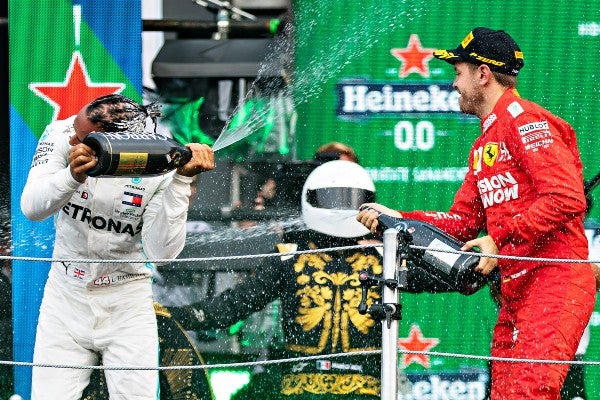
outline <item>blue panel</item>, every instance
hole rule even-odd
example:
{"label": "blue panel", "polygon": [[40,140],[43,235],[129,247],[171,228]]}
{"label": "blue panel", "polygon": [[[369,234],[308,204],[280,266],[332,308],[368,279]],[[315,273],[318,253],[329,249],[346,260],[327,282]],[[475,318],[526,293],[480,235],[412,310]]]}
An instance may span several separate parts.
{"label": "blue panel", "polygon": [[81,3],[82,17],[85,22],[94,32],[97,37],[139,93],[142,94],[142,48],[141,37],[142,31],[141,0],[127,1],[125,7],[122,0],[81,0],[73,3]]}
{"label": "blue panel", "polygon": [[[54,238],[54,228],[51,219],[43,222],[32,222],[25,218],[20,209],[20,196],[26,181],[30,162],[37,142],[35,135],[31,132],[14,108],[10,107],[11,139],[11,217],[13,248],[13,257],[26,257],[47,258],[51,257]],[[40,303],[49,268],[49,262],[12,261],[13,304],[14,361],[32,362],[36,326]],[[29,397],[31,386],[31,367],[16,367],[15,372],[15,391],[20,394],[24,399]]]}

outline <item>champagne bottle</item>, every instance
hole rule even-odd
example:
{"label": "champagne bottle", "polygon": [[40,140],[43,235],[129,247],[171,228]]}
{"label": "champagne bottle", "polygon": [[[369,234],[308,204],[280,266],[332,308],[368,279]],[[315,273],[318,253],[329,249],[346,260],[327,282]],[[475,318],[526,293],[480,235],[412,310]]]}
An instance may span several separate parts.
{"label": "champagne bottle", "polygon": [[419,220],[396,218],[382,213],[377,219],[383,230],[390,228],[407,232],[412,236],[412,245],[429,248],[427,250],[410,248],[409,260],[417,267],[445,283],[456,291],[464,295],[471,295],[486,285],[487,280],[486,276],[474,270],[479,261],[479,257],[471,254],[462,254],[431,251],[435,249],[460,251],[464,243],[434,226]]}
{"label": "champagne bottle", "polygon": [[166,173],[187,163],[193,157],[190,149],[163,135],[147,132],[124,132],[94,132],[86,136],[82,142],[95,151],[98,162],[95,167],[87,171],[88,175],[93,177],[100,176],[125,176],[158,175]]}

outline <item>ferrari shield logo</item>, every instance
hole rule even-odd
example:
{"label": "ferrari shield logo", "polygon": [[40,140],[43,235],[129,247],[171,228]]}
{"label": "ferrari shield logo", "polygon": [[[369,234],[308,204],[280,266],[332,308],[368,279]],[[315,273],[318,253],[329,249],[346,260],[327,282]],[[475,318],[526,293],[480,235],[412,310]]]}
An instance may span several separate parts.
{"label": "ferrari shield logo", "polygon": [[497,143],[487,143],[484,148],[483,155],[483,160],[485,164],[491,167],[495,162],[499,152],[499,147]]}

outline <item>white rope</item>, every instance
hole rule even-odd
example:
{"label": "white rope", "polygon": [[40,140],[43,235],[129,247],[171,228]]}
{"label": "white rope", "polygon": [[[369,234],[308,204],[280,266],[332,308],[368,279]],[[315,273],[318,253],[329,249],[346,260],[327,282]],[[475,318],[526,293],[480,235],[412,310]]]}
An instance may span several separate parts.
{"label": "white rope", "polygon": [[[0,365],[8,365],[53,368],[88,369],[111,370],[166,370],[189,369],[215,369],[252,366],[315,360],[318,359],[361,355],[380,354],[380,350],[340,353],[293,358],[239,363],[184,366],[143,367],[137,366],[105,366],[101,365],[87,366],[45,364],[0,360]],[[35,257],[0,256],[0,260],[36,261],[49,262],[92,263],[172,263],[231,260],[272,257],[290,256],[311,253],[320,253],[377,247],[381,248],[382,244],[367,244],[288,252],[234,256],[144,260],[136,259],[132,260],[78,259],[70,259]],[[514,358],[504,358],[453,353],[413,351],[400,350],[399,354],[410,354],[494,361],[549,364],[565,364],[600,365],[600,361],[579,361],[522,359]],[[440,252],[503,259],[535,262],[556,263],[600,263],[600,260],[562,259],[550,258],[537,258],[513,256],[506,256],[448,249],[434,249],[422,246],[410,245],[411,248],[434,252]]]}
{"label": "white rope", "polygon": [[189,258],[167,259],[132,259],[128,260],[120,259],[116,260],[96,259],[68,259],[54,258],[30,257],[0,256],[0,260],[3,259],[11,260],[28,261],[58,262],[83,263],[148,263],[146,262],[161,264],[168,263],[191,262],[216,261],[233,260],[272,257],[279,257],[291,255],[296,255],[306,253],[320,253],[334,251],[339,251],[351,249],[361,249],[371,247],[382,246],[380,245],[355,245],[353,246],[347,246],[319,249],[299,251],[275,253],[260,254],[233,256],[209,257]]}
{"label": "white rope", "polygon": [[[53,262],[86,263],[110,263],[114,264],[125,263],[147,263],[147,262],[160,264],[171,263],[218,261],[260,258],[289,256],[312,253],[320,253],[377,247],[382,247],[382,244],[367,244],[363,245],[344,246],[309,250],[274,253],[259,254],[232,256],[210,257],[176,258],[178,259],[117,259],[113,260],[101,259],[69,259],[40,257],[0,256],[0,260],[30,261]],[[424,250],[431,252],[435,252],[450,253],[462,255],[474,255],[479,257],[483,257],[522,261],[550,263],[600,263],[600,260],[572,259],[548,258],[540,258],[517,256],[511,256],[472,252],[449,249],[432,248],[414,245],[410,245],[409,248]]]}
{"label": "white rope", "polygon": [[[295,362],[304,361],[321,360],[327,358],[338,358],[355,356],[360,355],[373,355],[380,354],[382,350],[366,350],[347,353],[338,353],[282,359],[275,359],[258,361],[221,364],[162,366],[147,367],[126,365],[103,365],[83,366],[63,364],[54,364],[23,362],[9,361],[0,361],[0,365],[7,365],[48,368],[71,369],[112,370],[176,370],[199,369],[219,369],[290,363]],[[473,355],[456,353],[418,351],[398,350],[398,354],[406,354],[468,359],[517,363],[544,364],[566,364],[589,365],[595,366],[600,365],[600,361],[564,360],[524,359]]]}

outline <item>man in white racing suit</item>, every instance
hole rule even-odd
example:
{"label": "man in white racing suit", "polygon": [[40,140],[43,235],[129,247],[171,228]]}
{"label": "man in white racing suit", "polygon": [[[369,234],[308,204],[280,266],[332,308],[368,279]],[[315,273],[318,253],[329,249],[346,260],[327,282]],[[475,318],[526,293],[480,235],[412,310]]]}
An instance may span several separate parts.
{"label": "man in white racing suit", "polygon": [[[193,153],[192,159],[173,173],[157,176],[121,177],[90,177],[85,173],[98,163],[93,150],[81,142],[90,133],[96,131],[144,131],[147,116],[154,119],[161,114],[155,105],[143,106],[124,96],[110,95],[96,99],[84,107],[76,116],[49,124],[40,138],[21,199],[22,212],[31,220],[40,221],[53,216],[56,233],[53,258],[61,260],[140,260],[126,263],[63,261],[52,263],[41,304],[33,360],[35,364],[96,366],[102,359],[103,365],[153,367],[158,366],[158,341],[156,320],[152,298],[151,281],[154,265],[146,260],[173,259],[180,253],[185,243],[187,214],[192,176],[214,168],[214,153],[210,147],[194,143],[187,145]],[[33,367],[31,399],[79,399],[89,380],[91,369]],[[107,370],[105,376],[111,399],[158,399],[158,370]]]}

